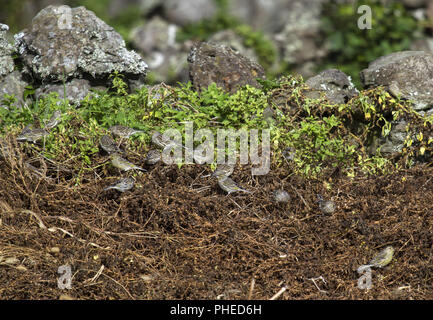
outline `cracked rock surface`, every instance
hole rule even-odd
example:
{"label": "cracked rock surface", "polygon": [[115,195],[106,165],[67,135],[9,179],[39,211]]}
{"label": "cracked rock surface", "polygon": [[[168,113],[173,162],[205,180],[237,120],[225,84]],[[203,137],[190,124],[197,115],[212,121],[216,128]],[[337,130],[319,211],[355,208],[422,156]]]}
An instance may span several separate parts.
{"label": "cracked rock surface", "polygon": [[81,78],[87,76],[98,79],[105,78],[116,70],[129,76],[135,77],[146,76],[147,65],[136,52],[127,50],[123,38],[111,27],[101,20],[92,12],[83,7],[71,8],[67,6],[49,6],[42,10],[33,18],[31,27],[15,35],[15,46],[23,61],[26,71],[42,82],[58,82],[70,78]]}

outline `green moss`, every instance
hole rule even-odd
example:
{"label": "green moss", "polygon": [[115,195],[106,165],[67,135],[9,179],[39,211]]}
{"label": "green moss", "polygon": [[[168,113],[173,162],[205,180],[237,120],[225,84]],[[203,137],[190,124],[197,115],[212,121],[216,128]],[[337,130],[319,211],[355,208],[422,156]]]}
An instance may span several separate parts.
{"label": "green moss", "polygon": [[[170,128],[178,128],[182,133],[186,122],[192,122],[195,130],[205,127],[215,133],[221,128],[270,129],[274,165],[284,165],[283,151],[288,147],[296,150],[291,166],[294,171],[307,177],[317,177],[337,170],[351,176],[358,174],[378,174],[413,164],[415,159],[432,157],[433,151],[433,117],[425,118],[410,109],[409,104],[392,97],[381,88],[364,91],[347,104],[337,105],[329,104],[324,98],[313,100],[305,98],[303,92],[306,87],[301,78],[287,77],[276,80],[262,81],[263,89],[245,86],[232,95],[213,84],[199,94],[193,90],[190,83],[174,87],[161,87],[159,96],[154,92],[150,97],[146,88],[129,95],[121,75],[113,73],[112,88],[84,98],[79,108],[74,108],[53,93],[33,103],[27,108],[18,109],[13,107],[14,97],[4,96],[2,104],[9,109],[0,108],[0,136],[17,135],[26,124],[43,125],[56,109],[63,112],[63,120],[46,139],[44,146],[25,144],[31,148],[60,163],[70,161],[82,172],[101,166],[98,156],[98,139],[111,125],[122,124],[149,132],[154,128],[164,131]],[[400,162],[392,161],[379,155],[370,156],[365,147],[374,135],[387,136],[392,128],[392,122],[404,118],[408,123],[408,135]],[[142,156],[150,147],[150,135],[136,135],[125,144],[128,150]],[[270,106],[274,112],[274,118],[271,122],[264,114]]]}

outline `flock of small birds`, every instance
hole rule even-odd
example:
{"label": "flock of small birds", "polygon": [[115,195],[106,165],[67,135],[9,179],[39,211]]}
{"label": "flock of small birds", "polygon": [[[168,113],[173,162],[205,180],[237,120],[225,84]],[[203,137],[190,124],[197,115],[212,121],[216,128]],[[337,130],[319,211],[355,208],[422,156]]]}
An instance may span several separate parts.
{"label": "flock of small birds", "polygon": [[[111,164],[120,170],[126,172],[132,170],[146,171],[145,169],[134,164],[123,157],[124,152],[108,133],[100,137],[99,143],[100,147],[110,156]],[[234,164],[219,164],[215,170],[210,174],[202,177],[215,177],[221,189],[229,195],[236,192],[251,193],[253,192],[239,187],[235,181],[230,176],[233,172],[234,168]],[[60,123],[62,116],[61,112],[57,110],[45,124],[44,128],[32,128],[30,124],[24,128],[17,138],[18,141],[26,141],[34,143],[47,136],[51,130]],[[161,133],[155,130],[151,130],[151,142],[159,149],[151,149],[145,157],[144,162],[149,165],[154,165],[160,161],[162,157],[161,149],[163,149],[170,145],[174,146],[178,145],[184,147],[183,145],[167,138]],[[114,125],[107,130],[114,136],[123,139],[128,139],[135,134],[144,133],[144,131],[121,125]],[[106,190],[115,189],[122,192],[132,189],[134,185],[134,178],[128,177],[119,180],[114,184],[103,189]],[[331,214],[335,211],[335,205],[333,201],[329,200],[325,200],[318,194],[318,202],[320,210],[324,213]],[[288,203],[290,200],[290,195],[284,190],[277,189],[272,193],[276,203]],[[288,148],[283,155],[289,159],[293,158],[294,150]]]}
{"label": "flock of small birds", "polygon": [[[132,170],[147,171],[123,158],[124,151],[121,150],[111,136],[106,134],[101,137],[99,141],[100,147],[110,156],[111,164],[120,170],[126,172]],[[212,177],[217,179],[219,187],[229,195],[236,192],[251,193],[253,192],[239,187],[236,183],[230,176],[233,172],[234,168],[234,164],[219,164],[215,170],[210,174],[201,177]],[[35,143],[48,135],[50,131],[60,123],[62,115],[60,111],[55,111],[52,116],[45,124],[44,128],[34,128],[30,125],[26,126],[18,136],[16,141],[26,141]],[[149,165],[154,165],[160,161],[162,157],[161,149],[171,145],[182,145],[164,137],[160,132],[153,130],[151,133],[151,142],[159,149],[151,149],[145,157],[144,162]],[[394,250],[393,246],[388,246],[378,254],[366,265],[362,265],[357,269],[360,273],[367,268],[373,267],[382,268],[389,264],[393,258]],[[122,139],[127,139],[136,134],[145,132],[121,125],[116,125],[107,129],[111,134]],[[113,184],[106,187],[102,190],[107,191],[113,189],[122,192],[130,190],[134,187],[135,181],[133,177],[126,177],[118,180]],[[317,198],[318,207],[323,214],[333,214],[336,209],[336,204],[331,200],[326,200],[318,193]],[[275,202],[281,204],[288,203],[291,198],[288,192],[282,189],[278,189],[273,192],[273,197]],[[293,149],[287,148],[283,154],[286,159],[293,159],[294,153]],[[0,143],[0,156],[6,156],[9,152],[7,146]]]}

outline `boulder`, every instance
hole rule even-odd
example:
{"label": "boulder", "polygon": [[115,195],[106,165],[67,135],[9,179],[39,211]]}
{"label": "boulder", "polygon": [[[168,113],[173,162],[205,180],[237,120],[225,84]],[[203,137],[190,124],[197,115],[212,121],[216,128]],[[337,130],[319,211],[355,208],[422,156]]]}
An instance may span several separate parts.
{"label": "boulder", "polygon": [[422,38],[424,39],[419,39],[414,41],[411,45],[411,48],[409,48],[413,51],[423,51],[433,53],[433,38]]}
{"label": "boulder", "polygon": [[305,92],[305,95],[310,98],[319,98],[321,92],[324,92],[326,97],[331,103],[336,104],[341,104],[345,103],[358,94],[358,91],[355,87],[351,80],[351,78],[341,71],[336,69],[330,69],[324,71],[313,77],[312,77],[305,82],[312,89]]}
{"label": "boulder", "polygon": [[25,66],[24,71],[30,73],[38,80],[42,82],[59,82],[71,78],[77,78],[90,77],[94,79],[107,79],[108,75],[116,70],[132,78],[144,77],[148,66],[137,53],[126,49],[124,40],[114,29],[101,20],[92,12],[83,7],[71,8],[67,6],[49,6],[42,10],[33,18],[30,28],[26,29],[15,36],[15,46]]}
{"label": "boulder", "polygon": [[369,64],[368,68],[361,71],[360,75],[363,85],[367,88],[372,87],[383,86],[392,94],[413,101],[413,108],[416,110],[425,110],[433,107],[433,54],[421,51],[405,51],[394,53],[381,57]]}
{"label": "boulder", "polygon": [[370,154],[375,155],[376,153],[376,149],[379,148],[381,155],[386,156],[393,156],[399,154],[403,149],[405,145],[405,140],[408,134],[406,131],[407,122],[403,119],[391,122],[392,128],[390,132],[387,137],[377,136],[373,137],[372,143],[369,145],[368,150]]}
{"label": "boulder", "polygon": [[61,84],[57,83],[44,85],[35,90],[35,94],[36,100],[47,94],[53,92],[57,92],[60,99],[68,99],[70,103],[78,105],[80,101],[84,99],[89,93],[91,89],[97,89],[104,90],[104,87],[92,87],[89,81],[85,79],[71,79],[73,80]]}
{"label": "boulder", "polygon": [[4,107],[1,102],[5,94],[14,95],[17,101],[14,105],[15,107],[20,108],[26,105],[28,101],[24,101],[24,96],[25,88],[30,84],[23,79],[22,74],[18,71],[13,71],[13,72],[0,79],[0,106]]}
{"label": "boulder", "polygon": [[[320,13],[320,7],[324,0],[293,0],[289,1],[285,0],[231,0],[228,7],[230,14],[236,17],[245,23],[251,25],[254,29],[262,31],[269,34],[280,33],[288,23],[292,25],[297,21],[293,21],[293,17],[302,18],[298,21],[304,23],[302,17],[304,13],[314,11]],[[309,21],[315,24],[316,19]]]}
{"label": "boulder", "polygon": [[180,43],[176,43],[176,33],[178,29],[177,25],[169,23],[158,17],[154,17],[145,24],[135,27],[131,32],[130,37],[132,44],[147,62],[154,81],[159,82],[166,82],[187,81],[187,57],[190,48]]}
{"label": "boulder", "polygon": [[327,49],[321,44],[321,40],[319,36],[321,25],[321,18],[322,0],[314,0],[298,1],[297,0],[288,2],[289,8],[285,11],[283,29],[279,32],[273,35],[273,39],[281,53],[281,59],[283,62],[294,66],[294,71],[305,77],[313,76],[315,67],[319,61],[327,55]]}
{"label": "boulder", "polygon": [[240,87],[248,84],[255,87],[260,87],[257,78],[265,79],[265,73],[263,68],[258,64],[243,56],[229,47],[219,44],[203,42],[193,47],[188,57],[190,79],[194,87],[198,91],[207,88],[210,84],[214,83],[228,92],[233,93]]}
{"label": "boulder", "polygon": [[25,87],[29,84],[23,77],[19,71],[14,71],[14,61],[12,56],[14,52],[14,47],[9,43],[7,31],[10,30],[8,26],[4,24],[0,24],[0,107],[5,107],[2,102],[5,94],[12,95],[16,98],[16,102],[14,105],[15,107],[20,108],[27,104],[24,98]]}
{"label": "boulder", "polygon": [[214,0],[181,0],[183,1],[175,0],[166,0],[163,2],[164,12],[164,17],[171,22],[183,26],[193,23],[196,23],[204,19],[209,19],[213,17],[217,12],[217,8]]}
{"label": "boulder", "polygon": [[6,25],[0,23],[0,77],[5,76],[13,71],[14,67],[14,62],[12,56],[14,49],[12,45],[8,42],[7,36],[7,32],[10,28]]}
{"label": "boulder", "polygon": [[214,43],[222,44],[230,47],[244,56],[255,62],[258,62],[258,58],[253,48],[249,48],[244,45],[244,39],[232,30],[224,30],[214,34],[209,38],[209,42]]}

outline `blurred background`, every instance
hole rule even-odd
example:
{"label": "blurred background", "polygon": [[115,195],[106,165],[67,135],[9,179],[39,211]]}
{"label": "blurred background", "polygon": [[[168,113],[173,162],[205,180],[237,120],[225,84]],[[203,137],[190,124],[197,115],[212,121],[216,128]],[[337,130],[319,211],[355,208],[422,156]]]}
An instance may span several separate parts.
{"label": "blurred background", "polygon": [[[420,50],[433,52],[433,0],[408,0],[396,1],[372,0],[362,1],[340,0],[96,0],[0,0],[0,22],[9,25],[12,35],[31,25],[32,18],[42,9],[51,4],[65,4],[71,7],[84,6],[93,12],[123,36],[129,48],[139,52],[149,66],[148,83],[164,82],[168,84],[188,80],[186,58],[193,41],[209,41],[225,43],[261,64],[270,78],[289,73],[295,73],[307,78],[327,68],[338,68],[351,76],[359,88],[359,72],[375,59],[392,52],[404,50]],[[372,29],[359,30],[357,23],[361,15],[356,12],[360,5],[369,5],[372,10]]]}

